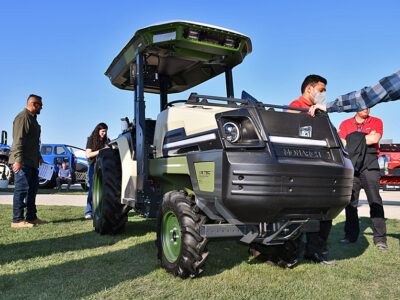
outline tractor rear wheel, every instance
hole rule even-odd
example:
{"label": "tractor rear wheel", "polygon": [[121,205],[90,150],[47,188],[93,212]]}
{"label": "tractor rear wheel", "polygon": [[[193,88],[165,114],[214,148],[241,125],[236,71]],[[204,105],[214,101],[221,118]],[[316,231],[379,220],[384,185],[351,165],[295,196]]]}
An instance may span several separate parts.
{"label": "tractor rear wheel", "polygon": [[10,182],[11,180],[12,175],[12,171],[10,167],[7,162],[7,160],[0,159],[0,179],[2,179],[4,178]]}
{"label": "tractor rear wheel", "polygon": [[172,191],[165,194],[163,200],[157,222],[157,240],[158,256],[161,261],[161,266],[174,275],[183,278],[191,277],[193,278],[198,276],[204,271],[205,261],[208,255],[208,251],[206,247],[208,240],[200,235],[200,226],[206,223],[207,217],[200,212],[194,201],[193,197],[188,195],[182,191]]}
{"label": "tractor rear wheel", "polygon": [[99,153],[95,167],[93,182],[93,224],[95,231],[101,234],[116,234],[122,232],[128,219],[127,215],[128,211],[122,203],[120,199],[121,193],[121,179],[122,175],[121,170],[121,164],[118,150],[108,149],[104,149]]}

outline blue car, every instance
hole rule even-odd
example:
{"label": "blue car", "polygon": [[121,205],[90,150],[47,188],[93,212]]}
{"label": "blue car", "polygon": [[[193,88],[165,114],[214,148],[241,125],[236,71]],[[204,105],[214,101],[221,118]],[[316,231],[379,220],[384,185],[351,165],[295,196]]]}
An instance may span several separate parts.
{"label": "blue car", "polygon": [[8,163],[9,154],[11,150],[11,147],[7,145],[7,132],[3,130],[1,135],[0,152],[0,180],[9,180],[10,184],[12,182],[13,174],[13,173],[9,164]]}
{"label": "blue car", "polygon": [[72,184],[80,184],[84,190],[88,190],[88,161],[85,155],[85,150],[81,148],[69,145],[61,144],[42,144],[40,149],[42,157],[45,163],[52,165],[54,168],[54,172],[52,178],[49,180],[40,177],[39,184],[39,188],[52,188],[56,186],[56,180],[58,172],[61,167],[62,163],[65,162],[68,168],[71,168],[72,174]]}

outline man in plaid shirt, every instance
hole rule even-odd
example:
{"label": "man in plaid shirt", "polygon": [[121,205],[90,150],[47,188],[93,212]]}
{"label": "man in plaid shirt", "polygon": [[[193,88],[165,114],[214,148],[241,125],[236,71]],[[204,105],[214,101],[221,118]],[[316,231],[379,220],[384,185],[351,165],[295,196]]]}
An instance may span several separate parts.
{"label": "man in plaid shirt", "polygon": [[373,86],[364,88],[358,91],[354,91],[350,93],[340,96],[333,101],[326,104],[315,104],[310,109],[310,113],[314,116],[317,109],[329,112],[358,112],[372,107],[378,103],[383,102],[395,101],[400,99],[400,70],[391,75],[383,78],[378,83]]}

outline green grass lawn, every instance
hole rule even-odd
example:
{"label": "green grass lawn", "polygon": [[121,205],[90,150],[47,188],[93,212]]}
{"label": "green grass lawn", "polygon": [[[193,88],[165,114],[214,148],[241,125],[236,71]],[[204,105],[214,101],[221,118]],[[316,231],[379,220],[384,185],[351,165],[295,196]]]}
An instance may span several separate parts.
{"label": "green grass lawn", "polygon": [[210,254],[207,261],[206,271],[200,278],[183,280],[174,277],[160,268],[155,245],[154,220],[148,220],[131,214],[124,234],[115,236],[101,236],[93,231],[92,222],[82,219],[82,207],[38,206],[38,217],[51,221],[47,224],[28,229],[14,229],[10,227],[12,212],[12,205],[0,205],[0,299],[159,299],[163,298],[180,299],[380,299],[400,299],[400,220],[387,220],[389,251],[378,251],[373,245],[369,218],[361,218],[361,225],[363,234],[355,245],[339,245],[338,240],[342,237],[344,217],[340,216],[336,219],[330,238],[330,247],[332,259],[339,264],[335,268],[314,264],[301,260],[299,265],[293,269],[283,269],[272,267],[251,258],[247,253],[247,246],[235,240],[214,240],[209,243]]}

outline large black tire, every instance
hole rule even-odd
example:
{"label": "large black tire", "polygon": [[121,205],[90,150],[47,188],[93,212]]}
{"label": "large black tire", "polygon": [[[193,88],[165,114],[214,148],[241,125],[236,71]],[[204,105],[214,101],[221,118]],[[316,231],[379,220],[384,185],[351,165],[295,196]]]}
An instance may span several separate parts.
{"label": "large black tire", "polygon": [[121,165],[118,150],[108,149],[104,149],[99,153],[95,167],[93,182],[93,224],[95,231],[101,234],[116,234],[123,231],[128,218],[127,214],[129,210],[126,209],[125,205],[121,204]]}
{"label": "large black tire", "polygon": [[207,219],[199,210],[194,201],[193,196],[188,195],[182,191],[172,191],[165,194],[163,200],[157,220],[157,238],[156,242],[158,250],[158,257],[161,261],[161,266],[174,275],[183,278],[191,277],[192,278],[199,276],[204,270],[206,259],[208,255],[208,251],[206,247],[208,240],[200,235],[200,229],[201,225],[206,223]]}

